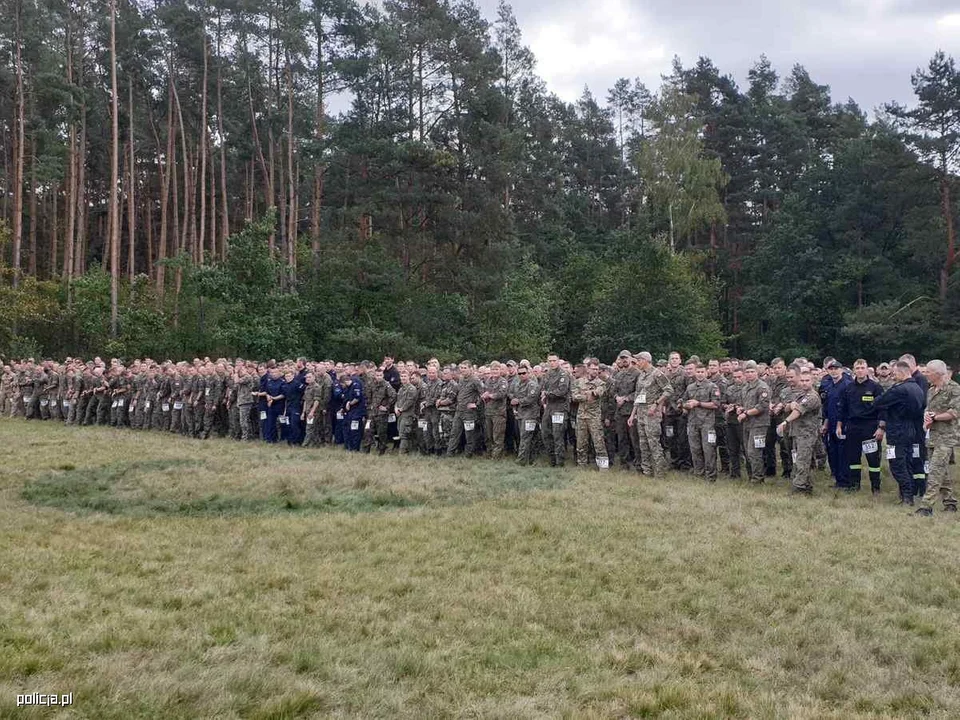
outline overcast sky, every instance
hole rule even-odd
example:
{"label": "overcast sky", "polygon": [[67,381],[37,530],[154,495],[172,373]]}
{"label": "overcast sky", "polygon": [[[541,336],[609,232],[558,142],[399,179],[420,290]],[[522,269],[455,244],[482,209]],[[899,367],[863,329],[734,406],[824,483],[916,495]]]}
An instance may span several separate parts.
{"label": "overcast sky", "polygon": [[[537,57],[537,71],[551,89],[566,100],[575,100],[586,84],[600,100],[618,77],[640,77],[652,91],[659,87],[661,74],[669,72],[672,58],[677,54],[688,68],[702,55],[710,57],[723,74],[732,74],[742,89],[746,87],[746,73],[762,53],[766,55],[783,78],[797,62],[805,66],[815,82],[829,85],[834,103],[851,97],[868,113],[889,100],[913,104],[910,75],[940,48],[960,60],[960,0],[513,0],[512,5],[527,44]],[[496,0],[479,0],[485,16],[492,22],[496,17]]]}

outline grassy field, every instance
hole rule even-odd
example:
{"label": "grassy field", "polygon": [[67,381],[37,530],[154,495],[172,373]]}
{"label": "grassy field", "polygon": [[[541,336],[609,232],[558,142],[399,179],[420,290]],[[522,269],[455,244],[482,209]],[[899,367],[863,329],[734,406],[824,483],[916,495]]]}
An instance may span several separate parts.
{"label": "grassy field", "polygon": [[[815,498],[790,498],[783,480],[758,488],[722,480],[713,487],[683,476],[655,482],[632,474],[521,468],[509,462],[358,456],[332,451],[179,440],[171,436],[4,420],[0,422],[0,717],[122,718],[462,717],[855,718],[960,718],[960,526],[955,515],[918,519],[897,507],[889,478],[883,497],[835,495],[820,476]],[[17,693],[74,692],[74,706],[61,711],[16,709]]]}

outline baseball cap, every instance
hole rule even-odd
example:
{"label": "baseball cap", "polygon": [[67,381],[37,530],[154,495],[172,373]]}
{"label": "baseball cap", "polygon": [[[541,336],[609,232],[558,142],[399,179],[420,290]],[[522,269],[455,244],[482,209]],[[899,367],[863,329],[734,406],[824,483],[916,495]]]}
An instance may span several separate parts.
{"label": "baseball cap", "polygon": [[623,349],[625,350],[621,350],[618,356],[618,359],[623,358],[631,358],[633,357],[629,350]]}
{"label": "baseball cap", "polygon": [[837,360],[832,360],[827,366],[828,369],[842,369],[843,367],[842,363]]}

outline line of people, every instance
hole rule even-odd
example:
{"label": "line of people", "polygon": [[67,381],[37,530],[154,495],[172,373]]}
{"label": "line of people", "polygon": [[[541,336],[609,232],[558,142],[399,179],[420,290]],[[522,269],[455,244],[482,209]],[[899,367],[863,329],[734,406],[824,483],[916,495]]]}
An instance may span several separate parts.
{"label": "line of people", "polygon": [[960,390],[943,361],[933,360],[920,369],[911,355],[873,368],[859,359],[848,369],[831,357],[820,368],[800,357],[789,365],[779,357],[768,364],[725,358],[702,363],[695,355],[684,363],[677,352],[655,364],[650,353],[623,350],[611,366],[591,357],[574,366],[553,354],[542,364],[497,360],[476,368],[470,361],[443,367],[435,358],[423,366],[386,357],[381,364],[294,361],[258,363],[242,360],[163,362],[66,358],[64,362],[26,360],[5,365],[0,380],[0,415],[168,432],[204,439],[212,435],[306,446],[342,445],[348,450],[473,456],[515,454],[520,464],[531,464],[542,454],[551,466],[563,466],[569,451],[579,466],[618,467],[657,477],[677,469],[714,482],[720,472],[739,479],[742,467],[752,482],[759,483],[781,471],[797,494],[813,492],[812,472],[828,462],[836,489],[859,491],[864,468],[875,493],[880,491],[881,458],[887,459],[903,504],[912,505],[919,497],[921,514],[930,514],[938,498],[946,511],[956,511],[950,464],[954,446],[960,443]]}

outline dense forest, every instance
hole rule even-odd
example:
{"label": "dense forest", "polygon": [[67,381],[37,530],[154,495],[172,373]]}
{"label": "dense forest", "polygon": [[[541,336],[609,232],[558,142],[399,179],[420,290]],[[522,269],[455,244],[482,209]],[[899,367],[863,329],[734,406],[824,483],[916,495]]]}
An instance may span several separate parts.
{"label": "dense forest", "polygon": [[589,351],[608,359],[622,347],[768,357],[773,354],[884,358],[902,351],[960,359],[960,296],[955,253],[956,180],[960,138],[960,76],[951,57],[939,52],[913,73],[914,103],[865,112],[851,100],[839,103],[799,65],[780,73],[760,56],[742,87],[705,57],[688,66],[678,58],[658,89],[624,78],[599,97],[586,89],[576,103],[563,102],[540,79],[510,7],[501,3],[496,18],[485,19],[471,0],[385,0],[379,7],[348,0],[3,0],[0,53],[0,353],[140,355],[374,356],[389,348],[402,356],[541,357],[550,348],[574,359]]}

